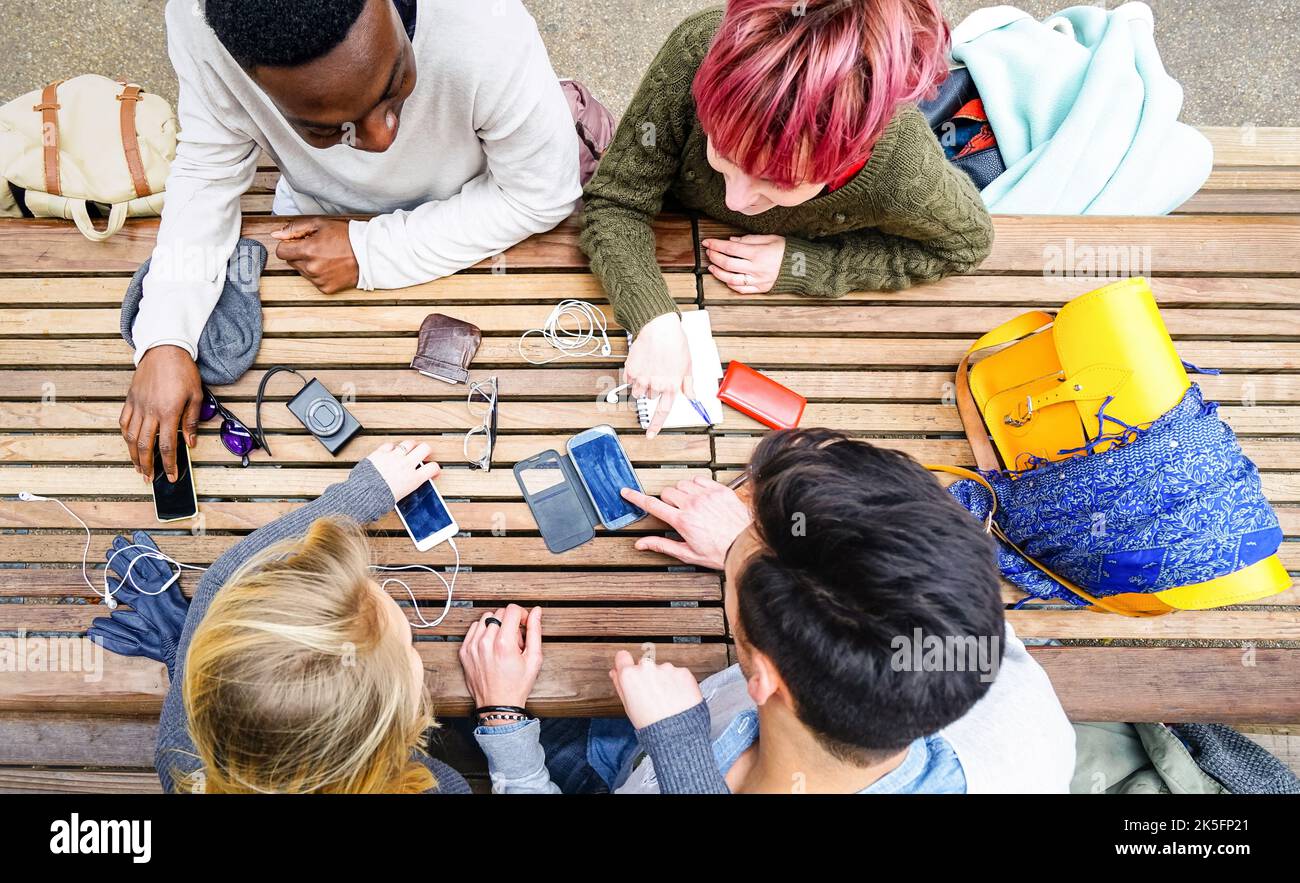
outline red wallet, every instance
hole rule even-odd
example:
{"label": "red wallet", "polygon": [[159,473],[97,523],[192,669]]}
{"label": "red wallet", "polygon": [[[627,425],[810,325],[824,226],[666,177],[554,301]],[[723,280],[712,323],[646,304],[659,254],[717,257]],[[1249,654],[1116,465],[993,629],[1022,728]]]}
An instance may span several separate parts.
{"label": "red wallet", "polygon": [[729,365],[718,389],[718,399],[758,421],[774,429],[792,429],[798,425],[806,405],[806,399],[744,364],[733,360]]}

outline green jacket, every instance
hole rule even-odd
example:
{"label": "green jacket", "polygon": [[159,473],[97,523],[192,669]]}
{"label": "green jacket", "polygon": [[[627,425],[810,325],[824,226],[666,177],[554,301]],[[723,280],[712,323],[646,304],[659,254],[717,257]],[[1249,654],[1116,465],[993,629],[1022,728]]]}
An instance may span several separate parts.
{"label": "green jacket", "polygon": [[775,207],[754,217],[732,212],[725,205],[725,181],[707,162],[705,137],[697,118],[691,88],[697,70],[719,26],[723,13],[716,9],[692,15],[674,30],[646,73],[597,172],[585,190],[584,226],[580,241],[613,304],[619,322],[634,334],[653,317],[677,310],[656,262],[652,223],[669,192],[691,210],[750,232],[785,236],[787,241],[783,268],[773,291],[835,297],[854,290],[892,290],[972,270],[989,254],[993,239],[993,224],[971,180],[948,161],[924,117],[913,105],[902,106],[874,146],[868,164],[845,185],[792,208]]}

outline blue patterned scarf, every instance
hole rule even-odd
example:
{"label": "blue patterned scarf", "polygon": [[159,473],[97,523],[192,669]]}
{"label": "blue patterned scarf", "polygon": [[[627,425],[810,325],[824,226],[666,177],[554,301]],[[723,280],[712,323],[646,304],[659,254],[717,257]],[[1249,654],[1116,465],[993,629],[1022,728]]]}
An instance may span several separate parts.
{"label": "blue patterned scarf", "polygon": [[[1280,523],[1262,493],[1258,470],[1243,453],[1230,427],[1217,415],[1217,403],[1206,402],[1194,383],[1176,406],[1145,429],[1130,427],[1099,412],[1099,438],[1068,459],[1043,463],[1019,473],[986,473],[998,497],[998,523],[1011,541],[1043,565],[1098,597],[1127,593],[1151,593],[1222,577],[1275,554],[1283,538]],[[1001,542],[998,562],[1005,577],[1033,597],[1086,604]],[[986,487],[967,479],[949,487],[954,496],[977,517],[986,517],[991,501]],[[1093,451],[1100,440],[1117,442],[1104,452]],[[1119,425],[1117,434],[1103,435],[1108,424]]]}

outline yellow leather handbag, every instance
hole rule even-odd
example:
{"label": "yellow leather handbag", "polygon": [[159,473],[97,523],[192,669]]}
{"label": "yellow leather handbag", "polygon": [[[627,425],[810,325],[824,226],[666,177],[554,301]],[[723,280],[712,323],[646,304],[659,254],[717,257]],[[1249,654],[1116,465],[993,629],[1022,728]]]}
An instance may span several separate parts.
{"label": "yellow leather handbag", "polygon": [[[1173,345],[1146,279],[1136,278],[1117,282],[1072,299],[1055,315],[1034,311],[1010,320],[976,340],[959,364],[956,377],[957,405],[979,471],[1024,471],[1046,461],[1064,460],[1110,430],[1100,425],[1099,410],[1130,427],[1146,427],[1180,402],[1191,383]],[[1203,609],[1254,600],[1286,590],[1292,581],[1275,554],[1228,575],[1209,581],[1148,594],[1129,593],[1096,599],[1027,556],[1028,561],[1097,608],[1130,615],[1153,615],[1177,609]],[[1000,345],[1006,347],[969,368],[972,355]],[[1101,453],[1115,441],[1092,445],[1091,452]]]}

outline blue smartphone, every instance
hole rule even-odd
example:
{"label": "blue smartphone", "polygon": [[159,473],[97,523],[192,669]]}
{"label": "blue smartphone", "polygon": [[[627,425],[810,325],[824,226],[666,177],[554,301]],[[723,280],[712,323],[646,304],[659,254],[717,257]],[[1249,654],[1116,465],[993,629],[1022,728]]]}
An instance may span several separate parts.
{"label": "blue smartphone", "polygon": [[567,453],[605,528],[613,531],[645,518],[646,512],[621,498],[622,488],[642,489],[630,462],[613,428],[607,425],[600,425],[575,436],[567,442]]}

